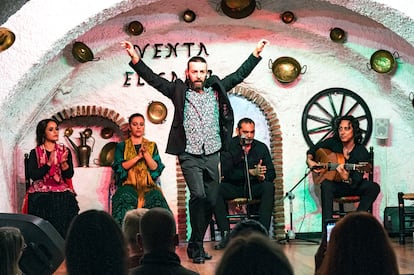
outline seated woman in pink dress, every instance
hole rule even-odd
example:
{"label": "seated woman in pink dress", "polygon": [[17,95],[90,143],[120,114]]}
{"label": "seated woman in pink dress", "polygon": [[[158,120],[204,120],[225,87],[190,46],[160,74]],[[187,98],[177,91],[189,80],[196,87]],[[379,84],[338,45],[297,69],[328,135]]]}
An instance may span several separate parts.
{"label": "seated woman in pink dress", "polygon": [[36,138],[37,146],[30,152],[28,164],[28,172],[29,176],[32,181],[27,191],[27,195],[24,202],[23,208],[23,212],[40,217],[50,222],[65,239],[67,230],[73,218],[78,214],[79,210],[78,204],[71,180],[74,174],[71,151],[62,144],[58,144],[59,134],[59,130],[57,121],[50,119],[44,119],[38,123],[36,130]]}

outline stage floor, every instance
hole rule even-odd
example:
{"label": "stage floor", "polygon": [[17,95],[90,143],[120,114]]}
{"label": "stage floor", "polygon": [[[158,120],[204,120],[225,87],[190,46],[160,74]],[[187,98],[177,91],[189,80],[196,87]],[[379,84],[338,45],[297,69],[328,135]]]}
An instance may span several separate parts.
{"label": "stage floor", "polygon": [[[286,244],[281,245],[294,268],[295,275],[314,275],[314,255],[317,250],[318,245],[309,242],[298,240],[293,240]],[[177,248],[176,252],[181,257],[182,265],[199,273],[202,275],[214,275],[215,268],[221,257],[223,251],[217,251],[213,249],[216,242],[205,242],[205,248],[207,252],[213,256],[212,260],[208,261],[204,264],[193,264],[191,260],[187,258],[186,251],[186,243],[181,243]],[[398,238],[392,238],[392,242],[397,256],[400,272],[400,274],[414,274],[414,243],[412,237],[406,237],[406,245],[399,245]],[[64,262],[54,274],[55,275],[67,275],[66,270]]]}

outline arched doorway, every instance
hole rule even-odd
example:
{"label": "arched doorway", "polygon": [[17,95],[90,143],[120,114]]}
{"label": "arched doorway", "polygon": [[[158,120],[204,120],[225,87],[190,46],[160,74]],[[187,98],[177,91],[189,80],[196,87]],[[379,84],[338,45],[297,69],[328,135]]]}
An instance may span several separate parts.
{"label": "arched doorway", "polygon": [[[282,147],[282,136],[280,128],[279,120],[274,109],[267,100],[254,90],[239,86],[230,91],[229,94],[240,96],[257,105],[266,119],[270,137],[270,151],[276,172],[276,177],[274,181],[275,191],[275,202],[273,212],[273,223],[272,234],[275,239],[280,239],[285,237],[285,221],[284,217],[283,190],[283,170]],[[187,240],[187,225],[186,184],[177,158],[176,165],[177,187],[177,224],[177,228],[180,240]]]}

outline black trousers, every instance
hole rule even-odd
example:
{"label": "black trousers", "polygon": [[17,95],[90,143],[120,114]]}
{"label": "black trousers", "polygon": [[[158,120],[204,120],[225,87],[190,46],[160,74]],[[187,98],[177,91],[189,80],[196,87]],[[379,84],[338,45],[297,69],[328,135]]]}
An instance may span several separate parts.
{"label": "black trousers", "polygon": [[201,249],[203,246],[203,239],[209,224],[211,220],[215,205],[218,191],[219,175],[219,152],[209,155],[194,155],[186,153],[179,155],[179,159],[183,175],[190,192],[189,209],[191,229],[192,229],[191,235],[189,242],[197,245]]}
{"label": "black trousers", "polygon": [[[226,200],[229,200],[240,197],[246,197],[246,189],[245,185],[235,185],[235,184],[223,182],[219,184],[219,190],[215,210],[215,215],[216,221],[220,231],[229,231],[230,229],[229,221],[226,217],[228,214]],[[264,181],[259,183],[251,184],[252,198],[261,200],[259,208],[259,220],[266,229],[269,230],[274,204],[274,186],[272,182],[268,182]]]}
{"label": "black trousers", "polygon": [[322,231],[326,230],[325,229],[325,224],[328,219],[332,219],[333,211],[333,204],[334,198],[345,196],[360,196],[360,201],[358,206],[357,211],[368,211],[377,197],[380,191],[380,187],[377,183],[366,180],[364,180],[358,185],[353,187],[346,183],[342,182],[335,182],[327,180],[324,180],[321,185],[322,214]]}

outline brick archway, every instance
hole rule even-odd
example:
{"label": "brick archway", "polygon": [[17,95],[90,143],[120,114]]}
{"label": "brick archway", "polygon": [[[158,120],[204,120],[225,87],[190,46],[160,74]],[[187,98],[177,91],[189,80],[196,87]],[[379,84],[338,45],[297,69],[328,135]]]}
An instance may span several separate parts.
{"label": "brick archway", "polygon": [[[270,151],[276,172],[276,177],[274,181],[275,191],[275,202],[273,212],[273,237],[276,239],[280,239],[285,237],[285,223],[283,197],[283,175],[282,144],[282,136],[279,121],[273,107],[266,101],[267,100],[254,90],[238,86],[230,91],[229,94],[233,94],[237,96],[243,97],[248,100],[257,105],[262,112],[266,119],[268,124],[270,137]],[[187,236],[187,227],[186,184],[177,158],[176,164],[177,188],[177,224],[177,228],[180,240],[186,240]]]}
{"label": "brick archway", "polygon": [[113,110],[99,106],[91,105],[87,106],[78,106],[62,110],[51,117],[55,119],[59,122],[73,118],[78,117],[100,117],[105,118],[115,123],[119,128],[123,134],[124,138],[128,137],[128,120],[120,116],[120,114]]}

